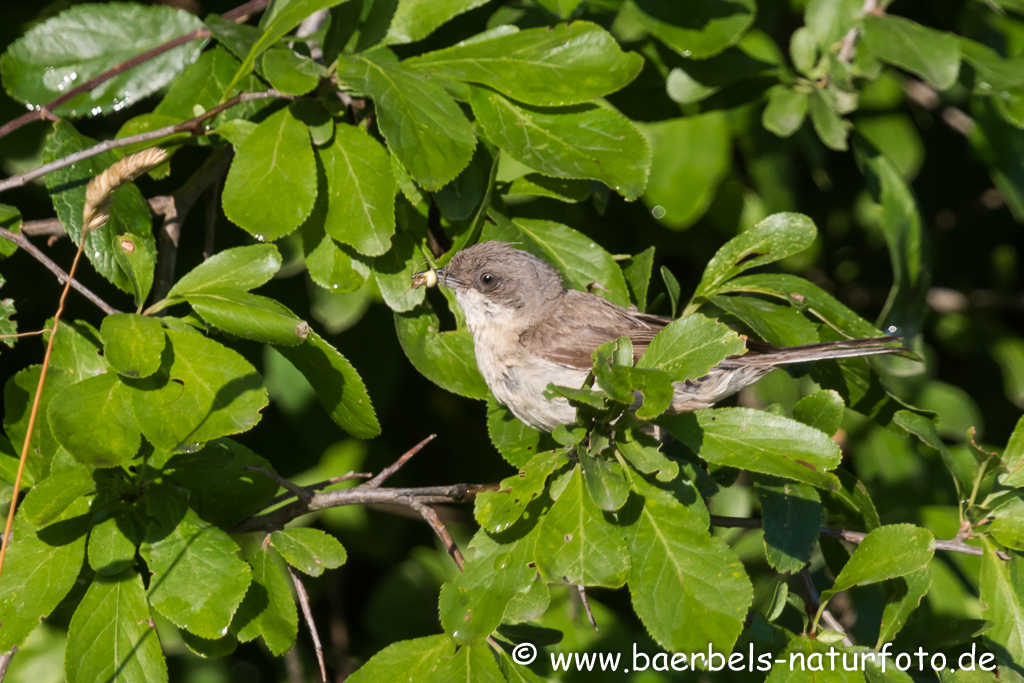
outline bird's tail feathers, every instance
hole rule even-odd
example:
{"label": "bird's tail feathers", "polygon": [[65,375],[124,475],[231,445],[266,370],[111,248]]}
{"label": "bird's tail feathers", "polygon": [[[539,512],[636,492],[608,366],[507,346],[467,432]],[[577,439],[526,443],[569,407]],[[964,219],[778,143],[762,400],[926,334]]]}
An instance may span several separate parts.
{"label": "bird's tail feathers", "polygon": [[877,337],[864,339],[845,340],[782,348],[776,347],[759,348],[751,344],[747,354],[730,359],[739,364],[749,366],[771,366],[809,362],[821,360],[837,359],[884,354],[911,354],[910,350],[901,345],[902,337]]}

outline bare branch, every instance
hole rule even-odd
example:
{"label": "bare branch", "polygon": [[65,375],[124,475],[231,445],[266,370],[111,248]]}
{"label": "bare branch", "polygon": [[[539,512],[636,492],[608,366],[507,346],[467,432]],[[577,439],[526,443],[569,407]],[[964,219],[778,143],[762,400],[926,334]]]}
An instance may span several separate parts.
{"label": "bare branch", "polygon": [[377,488],[382,484],[408,461],[437,436],[436,434],[431,434],[401,456],[393,463],[380,472],[378,475],[366,483],[365,486],[371,488]]}
{"label": "bare branch", "polygon": [[21,226],[21,232],[28,236],[45,236],[50,237],[54,236],[61,237],[67,235],[61,219],[54,218],[39,220],[24,222]]}
{"label": "bare branch", "polygon": [[[841,62],[848,64],[852,62],[856,54],[856,43],[859,36],[859,28],[851,28],[842,39],[838,57]],[[879,10],[877,0],[864,0],[862,7],[861,13],[865,14],[875,13]]]}
{"label": "bare branch", "polygon": [[[68,281],[68,274],[33,244],[22,234],[13,233],[0,227],[0,237],[12,241],[27,252],[57,276],[59,282],[63,284]],[[71,287],[83,295],[96,305],[108,315],[120,312],[83,285],[77,280],[71,280]]]}
{"label": "bare branch", "polygon": [[450,534],[433,509],[429,506],[413,499],[407,503],[411,508],[417,511],[420,515],[431,527],[441,540],[447,551],[453,559],[460,571],[464,571],[465,560]]}
{"label": "bare branch", "polygon": [[312,638],[320,667],[323,683],[327,681],[325,664],[324,660],[322,647],[310,608],[308,595],[301,581],[291,566],[288,566],[288,570],[294,584],[301,608]]}
{"label": "bare branch", "polygon": [[14,645],[8,652],[0,654],[0,683],[4,680],[10,663],[14,655],[18,651],[18,646]]}
{"label": "bare branch", "polygon": [[[843,634],[842,644],[847,647],[851,647],[855,644],[843,627],[827,608],[822,611],[822,618],[829,628]],[[816,611],[821,607],[820,598],[809,572],[805,566],[800,573],[806,587],[813,607]]]}
{"label": "bare branch", "polygon": [[261,466],[256,466],[250,465],[243,468],[246,471],[256,472],[276,482],[280,487],[284,488],[299,499],[307,503],[311,500],[313,493],[307,489],[281,477],[276,473]]}
{"label": "bare branch", "polygon": [[585,588],[582,584],[577,586],[579,596],[584,607],[589,622],[595,631],[599,631],[599,629],[591,609],[588,598],[586,594]]}

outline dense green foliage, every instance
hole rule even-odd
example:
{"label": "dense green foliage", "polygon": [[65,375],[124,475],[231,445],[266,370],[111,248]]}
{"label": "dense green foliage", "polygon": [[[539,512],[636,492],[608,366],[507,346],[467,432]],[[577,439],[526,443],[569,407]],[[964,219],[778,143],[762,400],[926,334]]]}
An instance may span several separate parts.
{"label": "dense green foliage", "polygon": [[[900,2],[849,0],[279,0],[241,24],[219,15],[232,6],[212,0],[183,8],[127,3],[23,3],[0,10],[0,119],[38,111],[66,91],[184,33],[189,39],[68,99],[0,141],[0,165],[10,177],[56,161],[46,177],[1,189],[0,227],[25,234],[66,269],[81,239],[88,180],[133,152],[160,144],[172,158],[113,193],[108,224],[86,235],[79,280],[117,312],[105,313],[73,291],[53,342],[0,587],[0,653],[16,647],[10,680],[311,680],[320,673],[298,598],[307,590],[330,674],[358,681],[509,681],[622,679],[612,672],[553,673],[551,653],[620,653],[628,669],[632,652],[660,653],[864,653],[894,642],[889,654],[991,652],[999,672],[939,672],[941,681],[1024,680],[1024,339],[1019,223],[1024,221],[1024,4],[1019,0]],[[541,435],[494,400],[476,367],[471,336],[450,291],[411,289],[411,276],[484,239],[511,241],[558,267],[568,286],[674,319],[636,363],[626,337],[595,349],[590,384],[547,389],[577,406],[577,422]],[[744,348],[742,334],[783,346],[898,333],[914,353],[778,370],[718,408],[665,417],[674,382],[694,379]],[[313,492],[281,488],[278,476],[304,487],[352,472],[378,472],[431,432],[439,436],[384,486],[432,487],[441,519],[466,558],[462,571],[432,534],[415,491],[290,516],[258,516]],[[3,340],[0,499],[10,500],[50,332]],[[0,335],[51,329],[62,284],[26,250],[0,236]],[[887,670],[820,672],[815,680],[907,681],[890,658]],[[714,671],[713,680],[808,680],[779,665],[771,671]],[[174,131],[61,164],[68,154],[178,124]],[[489,485],[468,502],[436,488],[460,482]],[[43,248],[37,220],[56,217],[64,228]],[[529,668],[514,658],[521,642],[542,649]],[[329,488],[377,490],[377,482],[343,481]],[[642,680],[675,680],[654,661]]]}

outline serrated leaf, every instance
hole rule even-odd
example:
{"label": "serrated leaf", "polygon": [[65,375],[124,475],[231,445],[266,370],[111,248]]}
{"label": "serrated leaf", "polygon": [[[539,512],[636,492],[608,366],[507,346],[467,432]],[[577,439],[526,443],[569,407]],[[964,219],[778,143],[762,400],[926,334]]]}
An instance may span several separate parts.
{"label": "serrated leaf", "polygon": [[937,431],[933,420],[922,415],[906,410],[900,410],[894,414],[892,421],[908,433],[918,437],[926,446],[938,452],[952,477],[959,494],[966,494],[972,489],[974,476],[974,464],[969,458],[960,457],[944,444]]}
{"label": "serrated leaf", "polygon": [[657,37],[669,47],[684,57],[702,59],[715,55],[739,40],[754,21],[756,6],[753,0],[701,0],[689,3],[663,3],[658,0],[632,0],[627,6],[631,9],[630,15],[644,29]]}
{"label": "serrated leaf", "polygon": [[394,313],[399,341],[406,355],[417,370],[433,382],[444,389],[469,398],[485,400],[489,394],[489,389],[476,364],[473,339],[468,329],[455,330],[441,332],[439,320],[429,303],[423,303],[407,313]]}
{"label": "serrated leaf", "polygon": [[[228,218],[260,240],[274,240],[288,234],[300,225],[313,209],[317,190],[316,169],[308,129],[286,108],[271,115],[261,122],[237,149],[224,184],[223,195],[223,209]],[[265,201],[269,196],[273,201]]]}
{"label": "serrated leaf", "polygon": [[389,156],[382,146],[368,134],[353,126],[338,124],[332,144],[318,151],[325,168],[328,184],[328,209],[325,221],[325,232],[338,241],[352,246],[360,253],[369,256],[379,256],[391,249],[391,237],[395,231],[395,196],[397,189]]}
{"label": "serrated leaf", "polygon": [[76,499],[95,490],[96,485],[88,470],[83,467],[70,467],[54,471],[47,477],[33,486],[24,499],[20,508],[26,520],[35,527],[44,527],[56,520]]}
{"label": "serrated leaf", "polygon": [[309,332],[308,325],[287,308],[273,299],[246,292],[226,290],[221,292],[207,291],[201,294],[190,294],[185,297],[194,310],[207,322],[227,333],[250,340],[284,346],[290,346],[302,343]]}
{"label": "serrated leaf", "polygon": [[456,177],[469,162],[476,144],[476,139],[471,125],[450,95],[438,84],[420,76],[416,71],[398,63],[385,52],[376,52],[371,55],[339,56],[337,68],[339,79],[372,98],[376,104],[379,127],[390,149],[417,182],[429,191],[436,191]]}
{"label": "serrated leaf", "polygon": [[252,582],[232,622],[230,629],[241,642],[248,642],[261,635],[273,655],[280,656],[294,645],[297,635],[298,618],[297,609],[290,590],[288,580],[283,571],[272,559],[272,550],[262,546],[248,559],[252,572]]}
{"label": "serrated leaf", "polygon": [[640,472],[644,474],[655,474],[656,479],[660,482],[669,482],[675,480],[679,473],[679,464],[661,454],[662,442],[639,430],[626,428],[621,430],[616,430],[614,438],[616,447],[623,456]]}
{"label": "serrated leaf", "polygon": [[723,324],[699,314],[693,314],[671,322],[656,335],[637,363],[637,368],[656,368],[667,371],[675,382],[700,378],[728,356],[743,354],[746,344],[735,332]]}
{"label": "serrated leaf", "polygon": [[127,463],[135,456],[141,445],[140,427],[132,410],[131,392],[114,373],[105,373],[70,385],[52,399],[48,409],[50,427],[55,438],[77,461],[92,467],[113,467]]}
{"label": "serrated leaf", "polygon": [[163,480],[180,486],[189,493],[189,504],[203,520],[225,528],[259,511],[269,504],[279,489],[276,481],[259,472],[249,471],[250,466],[274,471],[268,461],[235,441],[224,438],[207,443],[203,449],[195,453],[179,454],[170,458],[163,466]]}
{"label": "serrated leaf", "polygon": [[708,263],[693,298],[704,297],[720,292],[722,285],[747,270],[774,262],[803,251],[811,245],[817,234],[814,224],[808,217],[793,213],[777,213],[763,220],[752,228],[736,236],[720,248]]}
{"label": "serrated leaf", "polygon": [[[115,236],[130,234],[150,252],[155,253],[156,249],[152,229],[149,205],[134,184],[128,184],[116,191],[111,202],[110,219],[106,224],[86,235],[84,254],[99,273],[122,290],[130,293],[134,291],[131,281],[117,263],[114,248]],[[69,237],[76,246],[80,243],[87,182],[118,160],[112,152],[105,152],[47,174],[46,182],[54,207]],[[47,137],[44,150],[44,162],[51,162],[94,145],[96,141],[78,133],[70,123],[63,120],[54,124],[53,132]]]}
{"label": "serrated leaf", "polygon": [[[52,398],[66,387],[74,383],[77,379],[69,372],[51,368],[47,374],[38,408],[36,424],[33,430],[25,471],[26,476],[33,481],[40,481],[48,470],[50,461],[60,446],[53,437],[47,416],[48,407]],[[40,365],[32,365],[10,376],[4,387],[4,431],[12,442],[20,445],[24,442],[41,369]]]}
{"label": "serrated leaf", "polygon": [[751,297],[737,297],[713,296],[708,299],[714,305],[737,318],[759,337],[765,341],[783,347],[819,343],[819,338],[816,327],[797,309],[790,306],[781,305]]}
{"label": "serrated leaf", "polygon": [[536,561],[542,576],[549,582],[576,585],[618,587],[625,583],[629,570],[626,547],[619,529],[608,522],[583,485],[581,466],[573,469],[565,488],[540,523],[537,540]]}
{"label": "serrated leaf", "polygon": [[[741,563],[732,550],[722,540],[709,536],[707,511],[696,495],[689,505],[684,505],[667,492],[658,489],[634,475],[630,477],[640,496],[627,506],[625,514],[636,520],[625,530],[630,560],[629,587],[634,609],[649,632],[666,649],[683,652],[701,651],[711,645],[716,651],[729,652],[738,636],[753,596],[753,590]],[[683,626],[700,623],[700,629]]]}
{"label": "serrated leaf", "polygon": [[[0,59],[0,76],[7,91],[14,99],[37,108],[60,96],[63,92],[115,67],[132,58],[200,27],[202,23],[191,13],[171,7],[112,2],[96,5],[74,6],[34,26],[10,46]],[[124,71],[53,109],[54,114],[74,117],[115,111],[159,91],[199,56],[201,44],[194,40],[148,59],[144,63]]]}
{"label": "serrated leaf", "polygon": [[166,344],[166,338],[161,324],[157,319],[140,315],[119,313],[105,317],[102,323],[100,332],[104,345],[104,356],[114,369],[120,374],[130,378],[148,377],[159,369],[161,362],[161,354]]}
{"label": "serrated leaf", "polygon": [[844,414],[845,406],[841,396],[834,390],[823,390],[801,398],[793,408],[793,416],[796,420],[830,435],[834,435],[840,428]]}
{"label": "serrated leaf", "polygon": [[136,305],[140,311],[152,288],[156,258],[150,248],[149,242],[129,233],[114,237],[111,249],[116,262],[131,283]]}
{"label": "serrated leaf", "polygon": [[860,585],[865,585],[909,574],[926,566],[934,554],[935,539],[931,531],[909,524],[894,524],[880,527],[870,532],[858,546],[836,579],[833,588],[823,592],[821,597],[823,602],[836,593]]}
{"label": "serrated leaf", "polygon": [[350,683],[400,683],[411,680],[421,683],[442,683],[459,680],[477,683],[506,683],[488,645],[482,642],[460,647],[446,634],[393,643],[379,652],[349,678]]}
{"label": "serrated leaf", "polygon": [[709,207],[721,182],[731,166],[731,138],[726,116],[721,112],[710,112],[704,114],[644,124],[641,129],[651,150],[650,178],[643,199],[657,221],[670,228],[680,230],[688,227],[701,218]]}
{"label": "serrated leaf", "polygon": [[[58,604],[72,588],[81,569],[85,551],[85,533],[88,527],[80,524],[82,516],[90,514],[87,499],[80,498],[60,514],[56,523],[37,531],[20,513],[16,516],[4,568],[4,579],[0,587],[0,648],[6,651],[21,643]],[[59,526],[81,526],[77,536],[58,532]]]}
{"label": "serrated leaf", "polygon": [[506,461],[515,467],[522,468],[537,455],[554,447],[554,443],[546,434],[527,425],[513,415],[507,407],[497,401],[492,395],[488,395],[487,422],[488,432],[491,442]]}
{"label": "serrated leaf", "polygon": [[982,614],[983,618],[992,623],[992,627],[984,633],[983,638],[990,651],[995,650],[1000,653],[999,659],[1015,672],[1024,658],[1024,605],[1021,588],[1024,583],[1024,569],[1020,555],[1013,554],[1008,562],[999,558],[993,545],[987,541],[983,541],[984,555],[982,560],[979,581],[979,597],[987,608]]}
{"label": "serrated leaf", "polygon": [[224,634],[250,583],[251,573],[249,566],[237,557],[238,547],[225,532],[199,519],[195,512],[189,510],[172,530],[153,525],[139,551],[153,573],[148,594],[150,604],[173,623],[202,638],[217,639]]}
{"label": "serrated leaf", "polygon": [[583,179],[565,179],[546,176],[539,173],[529,173],[513,180],[508,189],[508,195],[521,195],[545,197],[568,203],[576,203],[584,201],[592,195],[591,183]]}
{"label": "serrated leaf", "polygon": [[1013,432],[1010,437],[1002,456],[1002,463],[1008,472],[1000,478],[1000,483],[1008,487],[1018,487],[1024,484],[1024,416],[1018,420]]}
{"label": "serrated leaf", "polygon": [[704,410],[659,418],[658,423],[707,462],[778,476],[829,490],[837,490],[841,486],[835,476],[827,471],[837,467],[841,459],[839,447],[825,434],[788,418],[757,410],[738,408],[705,409]]}
{"label": "serrated leaf", "polygon": [[[84,379],[108,372],[111,367],[106,359],[98,354],[102,343],[98,331],[87,322],[80,320],[62,322],[52,349],[50,367],[65,371],[75,382]],[[42,337],[44,343],[49,341],[50,334],[47,330]],[[47,323],[51,328],[53,323],[51,318]]]}
{"label": "serrated leaf", "polygon": [[88,563],[93,570],[104,576],[112,576],[120,573],[131,566],[134,560],[137,546],[141,535],[136,532],[135,523],[127,512],[108,518],[93,526],[90,531],[87,552]]}
{"label": "serrated leaf", "polygon": [[168,329],[167,333],[168,343],[163,352],[161,369],[151,377],[139,380],[126,380],[132,387],[132,405],[142,432],[153,445],[171,452],[193,448],[198,444],[220,437],[248,430],[260,420],[260,412],[268,403],[266,390],[254,367],[236,352],[196,333]]}
{"label": "serrated leaf", "polygon": [[624,53],[611,35],[598,25],[583,20],[574,23],[522,30],[426,53],[407,60],[405,64],[436,77],[452,79],[488,86],[517,101],[535,106],[563,106],[583,103],[622,89],[639,74],[644,61],[636,53]]}
{"label": "serrated leaf", "polygon": [[782,85],[775,85],[768,92],[768,103],[762,115],[762,125],[768,130],[778,136],[785,138],[790,136],[800,128],[805,120],[808,108],[808,93]]}
{"label": "serrated leaf", "polygon": [[863,17],[862,39],[869,50],[881,60],[917,74],[938,90],[946,90],[956,82],[960,65],[959,38],[954,34],[938,31],[901,17],[888,14],[880,15],[869,13]]}
{"label": "serrated leaf", "polygon": [[290,95],[303,95],[314,89],[318,84],[324,68],[311,59],[300,55],[288,48],[270,48],[262,56],[263,73],[266,78],[275,89]]}
{"label": "serrated leaf", "polygon": [[345,562],[347,555],[344,549],[337,539],[318,529],[306,528],[294,528],[272,532],[270,542],[288,564],[311,576],[321,576],[326,569],[336,569]]}
{"label": "serrated leaf", "polygon": [[557,268],[565,277],[573,288],[583,291],[591,291],[619,305],[628,305],[629,295],[624,276],[612,256],[594,241],[578,231],[553,221],[522,218],[510,218],[492,210],[489,215],[493,221],[486,224],[481,235],[481,240],[499,240],[514,243]]}
{"label": "serrated leaf", "polygon": [[630,487],[623,469],[619,463],[605,458],[585,455],[579,459],[583,469],[583,478],[591,498],[596,503],[598,507],[606,512],[616,512],[625,505],[630,492]]}
{"label": "serrated leaf", "polygon": [[493,91],[474,86],[470,100],[473,111],[487,138],[514,159],[545,175],[567,178],[587,178],[601,181],[630,201],[643,194],[651,162],[651,152],[644,137],[626,117],[612,109],[590,104],[578,105],[572,108],[544,109],[516,105]]}
{"label": "serrated leaf", "polygon": [[882,617],[877,647],[882,647],[886,642],[890,642],[904,626],[932,585],[932,574],[930,569],[926,566],[902,577],[897,577],[885,583],[886,599]]}
{"label": "serrated leaf", "polygon": [[810,486],[756,474],[753,478],[754,490],[761,505],[761,514],[764,532],[764,543],[769,564],[780,572],[797,572],[809,562],[816,547],[819,534],[824,521],[824,511],[817,491]]}
{"label": "serrated leaf", "polygon": [[505,530],[520,518],[530,503],[544,491],[548,478],[555,469],[566,462],[563,455],[556,451],[548,451],[535,455],[526,462],[517,474],[502,480],[497,491],[484,491],[477,494],[474,507],[476,519],[484,528],[493,533],[499,533]]}
{"label": "serrated leaf", "polygon": [[65,657],[65,672],[69,683],[116,680],[157,682],[168,680],[167,668],[156,630],[152,622],[141,577],[134,570],[127,570],[115,576],[99,576],[95,577],[71,620]]}
{"label": "serrated leaf", "polygon": [[306,378],[312,385],[321,403],[335,423],[357,438],[371,438],[380,434],[380,427],[362,379],[346,358],[316,333],[311,332],[304,343],[294,346],[277,348]]}
{"label": "serrated leaf", "polygon": [[440,26],[459,15],[486,3],[489,0],[398,0],[384,40],[384,44],[396,44],[416,42],[425,38]]}
{"label": "serrated leaf", "polygon": [[199,294],[234,289],[240,291],[248,291],[268,282],[281,267],[281,256],[276,246],[267,244],[231,248],[217,253],[178,280],[168,293],[168,297],[183,297],[190,294]]}

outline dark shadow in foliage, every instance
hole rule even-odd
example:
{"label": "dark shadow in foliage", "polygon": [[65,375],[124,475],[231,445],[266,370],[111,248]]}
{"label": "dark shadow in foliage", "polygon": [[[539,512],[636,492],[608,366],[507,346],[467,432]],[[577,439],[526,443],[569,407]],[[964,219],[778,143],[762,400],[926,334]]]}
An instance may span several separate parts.
{"label": "dark shadow in foliage", "polygon": [[368,16],[360,25],[360,32],[355,51],[361,52],[379,43],[386,37],[398,5],[398,0],[374,0]]}
{"label": "dark shadow in foliage", "polygon": [[749,8],[741,3],[730,0],[702,0],[698,2],[666,2],[662,0],[635,0],[637,6],[646,14],[654,19],[686,29],[698,30],[702,29],[713,20],[727,18],[737,14],[745,14],[750,12]]}

